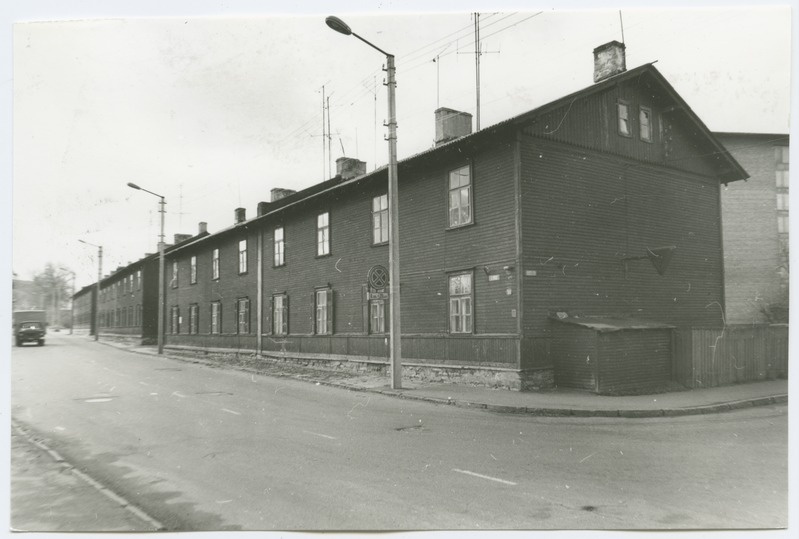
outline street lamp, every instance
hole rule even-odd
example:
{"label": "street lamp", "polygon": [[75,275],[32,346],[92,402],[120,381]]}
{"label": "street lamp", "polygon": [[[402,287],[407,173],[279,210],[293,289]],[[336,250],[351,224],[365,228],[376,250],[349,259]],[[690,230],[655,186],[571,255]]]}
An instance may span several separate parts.
{"label": "street lamp", "polygon": [[[96,286],[95,306],[94,313],[95,341],[99,341],[100,323],[99,313],[100,307],[100,291],[102,275],[102,270],[103,248],[102,246],[95,245],[80,239],[78,241],[87,245],[98,248],[98,276]],[[74,297],[74,290],[73,295]]]}
{"label": "street lamp", "polygon": [[159,257],[158,321],[157,335],[158,351],[159,355],[163,354],[164,342],[164,311],[165,307],[164,272],[164,249],[165,243],[164,230],[165,208],[165,197],[143,188],[129,181],[126,185],[134,189],[143,191],[160,198],[160,207],[159,211],[161,215],[160,222],[160,233],[158,245]]}
{"label": "street lamp", "polygon": [[67,268],[61,267],[58,269],[71,275],[72,284],[71,289],[71,297],[70,304],[71,308],[70,319],[70,329],[69,334],[72,335],[73,333],[74,319],[74,306],[75,284],[75,280],[76,274],[72,271]]}
{"label": "street lamp", "polygon": [[399,263],[398,194],[398,181],[396,119],[396,100],[395,95],[396,83],[395,76],[394,55],[386,52],[352,31],[350,27],[342,20],[334,16],[329,16],[324,20],[330,28],[344,35],[352,35],[386,56],[386,63],[388,102],[388,151],[389,155],[388,174],[389,249],[389,257],[390,329],[390,350],[391,385],[392,389],[401,389],[402,364],[401,359],[401,324]]}

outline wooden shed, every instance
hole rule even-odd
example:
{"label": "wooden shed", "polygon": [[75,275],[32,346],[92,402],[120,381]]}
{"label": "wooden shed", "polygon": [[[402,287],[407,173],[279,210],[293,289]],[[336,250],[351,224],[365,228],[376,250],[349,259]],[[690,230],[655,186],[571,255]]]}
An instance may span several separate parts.
{"label": "wooden shed", "polygon": [[551,351],[554,362],[555,382],[558,387],[585,389],[601,394],[622,393],[640,393],[668,385],[672,379],[672,326],[656,322],[624,318],[598,317],[575,317],[562,315],[551,318],[552,334],[552,346]]}

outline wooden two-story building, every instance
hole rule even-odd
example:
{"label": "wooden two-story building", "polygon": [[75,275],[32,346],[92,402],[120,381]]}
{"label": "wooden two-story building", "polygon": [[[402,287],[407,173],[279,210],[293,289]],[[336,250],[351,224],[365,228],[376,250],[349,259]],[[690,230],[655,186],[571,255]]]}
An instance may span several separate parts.
{"label": "wooden two-story building", "polygon": [[[669,327],[720,327],[725,305],[721,226],[720,187],[748,176],[652,64],[626,71],[623,44],[612,42],[595,50],[595,84],[531,111],[472,134],[470,115],[444,108],[436,111],[436,147],[399,162],[400,287],[402,302],[402,353],[405,373],[517,388],[593,383],[598,371],[561,337],[568,325],[616,333],[621,362],[603,375],[619,381],[625,376],[645,386],[670,378]],[[341,158],[337,177],[299,192],[281,190],[249,220],[240,207],[230,228],[174,246],[166,255],[167,346],[214,348],[309,361],[347,361],[354,365],[385,365],[388,357],[388,290],[383,269],[388,267],[387,169],[366,173],[364,162]]]}

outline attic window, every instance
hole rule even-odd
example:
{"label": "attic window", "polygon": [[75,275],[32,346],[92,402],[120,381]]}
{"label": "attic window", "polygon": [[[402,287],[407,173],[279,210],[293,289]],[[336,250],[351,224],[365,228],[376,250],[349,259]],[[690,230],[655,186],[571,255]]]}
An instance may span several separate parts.
{"label": "attic window", "polygon": [[629,116],[629,104],[623,101],[618,101],[617,105],[618,127],[618,133],[622,136],[631,137],[631,128]]}
{"label": "attic window", "polygon": [[641,106],[639,110],[639,116],[640,138],[643,141],[648,142],[652,142],[652,131],[651,122],[652,114],[650,108]]}

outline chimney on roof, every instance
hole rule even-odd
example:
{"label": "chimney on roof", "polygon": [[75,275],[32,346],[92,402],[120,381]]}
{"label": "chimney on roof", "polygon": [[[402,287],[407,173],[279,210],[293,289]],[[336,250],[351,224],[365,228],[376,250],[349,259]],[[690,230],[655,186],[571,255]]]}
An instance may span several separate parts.
{"label": "chimney on roof", "polygon": [[472,133],[472,114],[443,107],[435,110],[435,145],[438,146],[455,139]]}
{"label": "chimney on roof", "polygon": [[246,219],[246,212],[245,208],[237,208],[233,211],[235,211],[235,224],[239,224],[245,221]]}
{"label": "chimney on roof", "polygon": [[274,188],[270,190],[271,196],[271,202],[275,202],[278,200],[296,193],[295,190],[280,188]]}
{"label": "chimney on roof", "polygon": [[203,234],[207,233],[207,222],[199,222],[198,230],[198,234]]}
{"label": "chimney on roof", "polygon": [[598,47],[594,49],[594,83],[599,82],[626,71],[626,48],[624,44],[614,40]]}
{"label": "chimney on roof", "polygon": [[188,239],[192,237],[190,234],[185,234],[177,233],[175,234],[174,235],[174,243],[172,244],[177,244]]}
{"label": "chimney on roof", "polygon": [[336,160],[336,165],[337,175],[345,180],[366,174],[366,162],[353,158],[341,157]]}
{"label": "chimney on roof", "polygon": [[258,203],[257,208],[257,216],[261,216],[265,214],[268,210],[269,202],[262,201]]}

